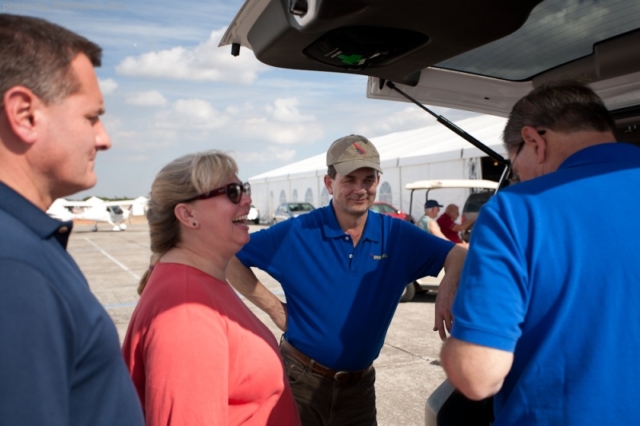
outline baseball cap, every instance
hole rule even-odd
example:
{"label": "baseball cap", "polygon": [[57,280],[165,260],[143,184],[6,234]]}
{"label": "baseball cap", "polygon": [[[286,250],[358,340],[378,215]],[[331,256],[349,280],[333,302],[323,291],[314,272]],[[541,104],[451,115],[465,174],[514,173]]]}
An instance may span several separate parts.
{"label": "baseball cap", "polygon": [[441,205],[435,200],[428,200],[425,204],[424,208],[426,209],[436,207],[443,207],[443,205]]}
{"label": "baseball cap", "polygon": [[371,141],[364,137],[359,135],[348,135],[337,140],[332,144],[327,152],[327,166],[334,166],[337,172],[342,175],[346,175],[357,169],[366,167],[374,169],[381,173],[379,153]]}

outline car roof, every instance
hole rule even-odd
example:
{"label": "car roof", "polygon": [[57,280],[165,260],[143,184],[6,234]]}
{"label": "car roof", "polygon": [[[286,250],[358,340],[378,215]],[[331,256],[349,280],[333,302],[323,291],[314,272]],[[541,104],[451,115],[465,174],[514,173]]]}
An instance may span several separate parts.
{"label": "car roof", "polygon": [[363,0],[355,1],[333,0],[247,0],[223,37],[220,45],[234,45],[235,53],[240,46],[251,48],[260,61],[277,67],[368,75],[366,91],[369,98],[406,101],[404,97],[384,83],[390,81],[413,98],[426,104],[503,116],[507,116],[514,103],[532,89],[546,82],[573,78],[586,82],[601,96],[616,120],[619,139],[640,143],[640,8],[638,0],[463,0],[453,2],[430,2],[410,0]]}
{"label": "car roof", "polygon": [[308,205],[312,207],[314,207],[311,203],[303,201],[298,201],[300,202],[284,202],[280,204],[289,206],[296,205],[294,206]]}
{"label": "car roof", "polygon": [[498,188],[498,182],[488,180],[476,179],[445,179],[441,180],[422,180],[406,184],[405,188],[409,190],[424,190],[452,188],[477,188],[492,189],[494,190]]}

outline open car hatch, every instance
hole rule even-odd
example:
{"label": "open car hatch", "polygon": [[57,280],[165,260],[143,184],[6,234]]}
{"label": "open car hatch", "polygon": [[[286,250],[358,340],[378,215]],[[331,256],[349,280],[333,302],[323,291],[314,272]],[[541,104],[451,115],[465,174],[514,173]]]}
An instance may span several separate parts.
{"label": "open car hatch", "polygon": [[274,67],[365,75],[369,77],[366,92],[369,98],[408,101],[384,82],[393,82],[402,91],[422,103],[502,116],[506,116],[516,101],[543,82],[573,78],[589,84],[602,98],[616,120],[619,140],[640,144],[640,3],[634,0],[465,0],[447,2],[432,2],[404,0],[247,0],[229,27],[220,44],[231,45],[232,54],[241,54],[241,47],[252,49],[259,60]]}
{"label": "open car hatch", "polygon": [[473,0],[460,5],[455,2],[434,2],[407,0],[269,0],[247,0],[221,41],[221,45],[234,44],[251,48],[259,60],[272,66],[295,69],[350,73],[373,76],[400,83],[414,85],[418,83],[422,69],[506,36],[520,27],[526,20],[534,6],[542,0]]}

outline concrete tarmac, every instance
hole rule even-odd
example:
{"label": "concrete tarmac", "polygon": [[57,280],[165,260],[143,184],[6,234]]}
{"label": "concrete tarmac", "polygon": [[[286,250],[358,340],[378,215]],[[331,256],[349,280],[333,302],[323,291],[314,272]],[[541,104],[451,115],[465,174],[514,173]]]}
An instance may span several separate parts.
{"label": "concrete tarmac", "polygon": [[[435,294],[417,294],[413,301],[400,304],[388,332],[380,356],[374,363],[377,373],[376,387],[378,416],[378,425],[386,426],[424,425],[424,409],[427,398],[445,378],[444,372],[439,365],[438,358],[441,342],[436,332],[432,331],[433,323]],[[75,224],[67,249],[83,271],[93,292],[109,313],[117,327],[122,342],[132,313],[138,299],[136,291],[139,279],[148,267],[150,254],[148,227],[146,223],[132,223],[125,232],[112,232],[108,224],[99,224],[99,232],[91,232],[92,225]],[[280,285],[268,275],[260,271],[255,272],[266,286],[284,301],[284,296]],[[248,306],[272,331],[278,340],[281,334],[267,316],[247,301]],[[253,232],[262,226],[251,226]]]}

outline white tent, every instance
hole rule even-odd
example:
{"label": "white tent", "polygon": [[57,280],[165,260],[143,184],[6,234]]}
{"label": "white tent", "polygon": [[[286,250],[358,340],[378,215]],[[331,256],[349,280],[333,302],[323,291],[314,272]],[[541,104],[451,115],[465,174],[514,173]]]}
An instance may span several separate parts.
{"label": "white tent", "polygon": [[132,213],[130,213],[134,216],[144,216],[146,213],[149,199],[143,196],[141,196],[136,198],[133,200],[132,209]]}
{"label": "white tent", "polygon": [[[487,155],[439,123],[435,123],[427,127],[370,138],[380,153],[383,173],[378,191],[378,200],[385,201],[405,211],[409,209],[409,191],[404,188],[406,184],[417,180],[434,179],[473,179],[482,178],[480,171],[480,158]],[[318,155],[250,178],[253,203],[261,211],[261,221],[266,222],[271,218],[274,210],[281,201],[307,201],[316,206],[328,205],[329,196],[324,185],[323,178],[326,173],[325,152]],[[457,125],[483,143],[504,156],[505,152],[502,146],[501,135],[506,122],[504,118],[486,115],[461,120]],[[461,205],[470,191],[466,189],[443,190],[442,195],[436,192],[431,193],[430,197],[436,198],[442,204],[454,203]],[[414,203],[412,214],[417,218],[423,214],[421,203]]]}
{"label": "white tent", "polygon": [[85,202],[90,205],[99,205],[105,203],[103,202],[105,201],[100,198],[95,196],[91,196],[93,197],[88,198]]}

